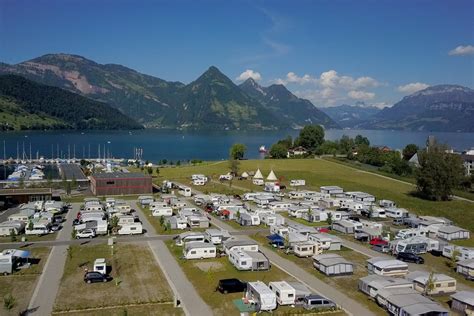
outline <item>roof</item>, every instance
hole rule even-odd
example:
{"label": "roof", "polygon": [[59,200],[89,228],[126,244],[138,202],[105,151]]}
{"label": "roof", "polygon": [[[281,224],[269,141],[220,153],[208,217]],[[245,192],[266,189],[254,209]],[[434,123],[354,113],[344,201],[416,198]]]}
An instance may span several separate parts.
{"label": "roof", "polygon": [[467,230],[457,226],[451,225],[444,225],[446,226],[442,226],[438,229],[438,233],[444,233],[448,234],[455,233],[462,231],[467,232]]}
{"label": "roof", "polygon": [[142,178],[151,179],[151,176],[146,175],[142,173],[129,173],[113,172],[111,173],[99,173],[92,175],[92,178],[97,179],[118,179],[125,178],[130,179],[135,178]]}
{"label": "roof", "polygon": [[367,262],[371,264],[380,268],[397,267],[401,268],[404,267],[408,268],[408,265],[404,262],[399,260],[393,259],[389,259],[382,257],[373,257],[375,258],[368,259]]}
{"label": "roof", "polygon": [[232,240],[228,240],[223,243],[225,248],[231,248],[237,246],[257,245],[258,247],[258,245],[255,241],[240,239],[234,239]]}
{"label": "roof", "polygon": [[304,284],[297,281],[287,281],[288,284],[295,289],[297,297],[298,296],[303,296],[301,295],[307,296],[311,294],[311,292]]}
{"label": "roof", "polygon": [[253,177],[255,179],[263,179],[263,176],[260,170],[261,169],[258,169]]}
{"label": "roof", "polygon": [[375,274],[373,274],[359,279],[361,281],[365,283],[366,283],[377,290],[392,286],[402,285],[406,284],[408,285],[412,285],[412,282],[408,280],[402,278],[386,277]]}
{"label": "roof", "polygon": [[269,286],[271,285],[281,290],[293,290],[295,289],[291,286],[285,281],[272,281],[274,282],[269,282]]}
{"label": "roof", "polygon": [[474,259],[465,259],[467,260],[462,260],[457,262],[457,265],[459,265],[473,269],[474,269]]}
{"label": "roof", "polygon": [[456,293],[451,295],[451,298],[455,299],[463,303],[465,303],[469,305],[474,306],[474,291],[460,291]]}
{"label": "roof", "polygon": [[321,186],[320,189],[323,190],[327,190],[331,191],[336,190],[344,190],[341,187],[337,186]]}
{"label": "roof", "polygon": [[52,195],[52,189],[50,188],[25,188],[21,189],[0,189],[0,196],[9,195],[18,195],[37,194],[45,194]]}
{"label": "roof", "polygon": [[401,294],[399,295],[393,295],[386,297],[387,301],[391,304],[395,306],[403,309],[407,314],[412,315],[421,315],[428,314],[431,312],[437,312],[448,313],[448,311],[442,307],[442,306],[428,298],[420,294]]}
{"label": "roof", "polygon": [[267,257],[262,253],[259,251],[255,252],[251,251],[243,251],[246,255],[250,257],[254,260],[259,261],[269,261]]}
{"label": "roof", "polygon": [[185,248],[186,251],[190,249],[208,248],[217,248],[213,244],[204,242],[189,242],[191,243],[186,243]]}
{"label": "roof", "polygon": [[[414,272],[409,272],[406,277],[407,280],[412,280],[412,281],[420,283],[424,285],[427,284],[430,274],[429,272],[425,271],[412,271]],[[445,282],[456,281],[455,279],[447,275],[443,274],[434,273],[433,276],[433,280],[436,282]]]}
{"label": "roof", "polygon": [[377,292],[377,296],[386,299],[393,296],[399,295],[403,295],[407,294],[416,295],[420,293],[412,288],[402,287],[396,287],[394,288],[387,288],[379,289]]}
{"label": "roof", "polygon": [[266,179],[272,181],[277,181],[278,179],[275,174],[273,170],[271,170],[271,171],[267,177]]}
{"label": "roof", "polygon": [[261,281],[256,281],[254,282],[249,282],[247,283],[248,287],[250,287],[254,288],[257,292],[261,293],[265,293],[274,294],[268,287],[266,284]]}
{"label": "roof", "polygon": [[317,255],[313,256],[313,259],[317,261],[322,265],[326,266],[330,266],[340,264],[348,264],[352,265],[354,264],[348,261],[344,258],[337,254],[326,253],[326,254]]}

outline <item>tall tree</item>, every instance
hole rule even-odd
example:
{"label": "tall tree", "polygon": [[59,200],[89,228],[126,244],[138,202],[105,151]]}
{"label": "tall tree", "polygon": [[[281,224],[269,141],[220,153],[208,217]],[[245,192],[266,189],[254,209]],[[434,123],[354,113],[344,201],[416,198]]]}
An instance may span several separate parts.
{"label": "tall tree", "polygon": [[236,143],[235,145],[234,143],[230,149],[230,150],[229,154],[231,159],[243,159],[246,151],[246,147],[245,145],[240,143]]}
{"label": "tall tree", "polygon": [[418,152],[419,148],[416,144],[410,144],[406,145],[402,152],[403,158],[403,159],[407,161],[411,159],[412,158],[414,154]]}
{"label": "tall tree", "polygon": [[295,145],[304,147],[309,150],[314,151],[323,143],[324,139],[324,131],[322,127],[318,125],[307,125],[300,131],[299,135],[295,141]]}
{"label": "tall tree", "polygon": [[355,145],[358,146],[362,145],[369,146],[370,146],[370,142],[368,138],[361,135],[357,135],[354,140]]}
{"label": "tall tree", "polygon": [[462,160],[458,155],[447,153],[444,146],[436,145],[424,151],[420,151],[418,157],[420,165],[416,173],[416,179],[417,189],[420,195],[431,200],[448,200],[452,194],[452,190],[459,185],[464,177],[464,173],[465,171]]}
{"label": "tall tree", "polygon": [[286,158],[287,156],[287,148],[282,144],[278,143],[272,145],[269,152],[270,156],[275,159],[279,159]]}

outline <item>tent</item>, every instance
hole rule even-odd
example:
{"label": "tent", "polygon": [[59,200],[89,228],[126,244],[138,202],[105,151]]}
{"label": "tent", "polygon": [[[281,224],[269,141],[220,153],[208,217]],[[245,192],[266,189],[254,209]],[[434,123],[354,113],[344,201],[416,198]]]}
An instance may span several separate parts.
{"label": "tent", "polygon": [[277,181],[278,179],[275,174],[273,170],[271,170],[271,171],[267,178],[268,181]]}
{"label": "tent", "polygon": [[249,176],[250,175],[246,172],[243,172],[241,175],[242,178],[248,178]]}
{"label": "tent", "polygon": [[268,239],[272,242],[284,242],[284,238],[278,234],[274,234],[267,236],[267,240]]}
{"label": "tent", "polygon": [[256,179],[263,179],[263,176],[260,170],[261,169],[258,169],[255,174],[253,178]]}

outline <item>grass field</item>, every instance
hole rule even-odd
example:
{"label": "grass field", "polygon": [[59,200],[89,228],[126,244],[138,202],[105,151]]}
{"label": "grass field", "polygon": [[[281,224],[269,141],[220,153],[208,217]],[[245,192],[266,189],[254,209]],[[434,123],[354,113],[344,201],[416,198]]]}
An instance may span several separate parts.
{"label": "grass field", "polygon": [[[2,301],[2,305],[0,308],[0,315],[18,315],[23,311],[27,309],[31,296],[32,295],[38,278],[42,271],[50,251],[50,248],[42,247],[38,247],[34,248],[26,248],[22,249],[31,251],[31,258],[33,258],[35,263],[29,268],[18,271],[11,275],[7,276],[0,276],[0,297]],[[10,293],[15,300],[15,304],[13,308],[8,311],[3,308],[3,298]],[[0,251],[6,248],[4,247],[0,247]]]}
{"label": "grass field", "polygon": [[[57,233],[50,233],[52,234],[40,235],[42,236],[32,235],[28,235],[24,234],[16,236],[15,235],[16,241],[14,242],[18,242],[22,240],[22,237],[25,237],[25,241],[46,241],[55,240],[57,236]],[[12,240],[10,236],[6,236],[8,237],[0,237],[0,243],[5,243],[12,242]]]}
{"label": "grass field", "polygon": [[[276,267],[272,267],[269,271],[260,271],[256,272],[248,271],[238,271],[229,261],[227,257],[201,260],[191,260],[181,259],[182,253],[182,247],[177,246],[171,241],[167,241],[166,244],[180,265],[189,280],[195,287],[198,292],[203,299],[212,309],[215,315],[239,315],[237,308],[233,305],[232,301],[242,297],[242,293],[236,293],[224,295],[217,291],[215,289],[219,280],[229,278],[237,278],[246,281],[255,281],[260,280],[267,284],[271,281],[294,280],[293,278]],[[306,313],[306,310],[299,308],[293,308],[286,306],[281,306],[272,312],[272,315],[286,315],[291,314]],[[197,266],[202,263],[212,263],[214,267],[205,271]],[[344,312],[330,313],[330,315],[344,315]]]}
{"label": "grass field", "polygon": [[[78,310],[90,308],[113,307],[130,304],[167,303],[172,303],[172,295],[168,283],[154,259],[148,247],[135,244],[121,244],[115,245],[113,256],[109,246],[105,245],[85,246],[70,246],[63,276],[56,300],[54,310],[57,311]],[[110,274],[114,279],[110,282],[105,283],[87,284],[83,282],[84,268],[92,270],[94,260],[98,258],[106,258],[107,263],[112,269]]]}
{"label": "grass field", "polygon": [[160,316],[180,316],[185,314],[180,308],[174,308],[173,304],[167,304],[154,304],[134,306],[127,306],[116,308],[109,308],[97,310],[82,311],[74,312],[56,312],[52,315],[62,315],[85,316],[125,316],[123,315],[132,316],[141,316],[145,315]]}
{"label": "grass field", "polygon": [[[281,250],[275,248],[268,245],[268,241],[264,235],[258,234],[250,236],[265,247],[277,253],[281,256],[293,262],[305,270],[322,280],[327,284],[335,288],[344,293],[351,298],[359,302],[377,315],[386,315],[386,312],[364,294],[358,290],[358,279],[367,275],[368,275],[367,269],[365,268],[367,257],[359,253],[344,247],[342,247],[341,251],[335,251],[335,252],[354,264],[354,274],[349,276],[331,277],[326,276],[315,269],[312,262],[312,258],[299,258],[292,254],[288,255]],[[329,251],[324,252],[329,254]]]}
{"label": "grass field", "polygon": [[[359,170],[355,170],[341,164],[325,160],[315,159],[293,159],[289,160],[251,160],[241,161],[240,171],[254,171],[259,167],[265,177],[273,169],[282,182],[287,184],[290,179],[306,179],[306,188],[318,190],[321,185],[339,185],[347,191],[364,191],[374,195],[379,199],[389,199],[394,201],[401,207],[406,208],[412,212],[421,215],[443,216],[452,219],[455,224],[474,232],[474,203],[458,200],[437,202],[424,200],[410,195],[415,188],[408,184]],[[167,168],[161,168],[159,181],[166,179],[178,180],[183,179],[189,179],[192,174],[201,173],[215,178],[224,173],[228,173],[228,165],[226,161],[212,163],[207,163],[202,165]],[[262,187],[254,186],[250,180],[234,180],[233,185],[256,191],[261,191]],[[205,185],[201,190],[205,190]]]}

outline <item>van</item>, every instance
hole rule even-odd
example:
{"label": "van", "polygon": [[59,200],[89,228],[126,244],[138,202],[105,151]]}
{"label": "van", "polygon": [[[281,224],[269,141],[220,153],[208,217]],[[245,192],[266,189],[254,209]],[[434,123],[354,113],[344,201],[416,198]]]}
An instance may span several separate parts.
{"label": "van", "polygon": [[328,299],[319,295],[308,295],[310,296],[306,296],[303,300],[303,307],[308,310],[319,309],[334,309],[336,308],[336,304]]}

